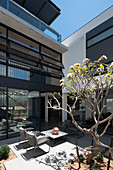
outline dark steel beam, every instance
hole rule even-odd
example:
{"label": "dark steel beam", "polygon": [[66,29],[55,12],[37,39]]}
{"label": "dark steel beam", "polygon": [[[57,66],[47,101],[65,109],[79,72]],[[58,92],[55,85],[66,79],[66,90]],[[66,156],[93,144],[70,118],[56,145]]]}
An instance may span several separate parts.
{"label": "dark steel beam", "polygon": [[3,87],[18,89],[29,90],[34,90],[42,92],[55,92],[53,91],[59,92],[61,89],[61,87],[59,86],[52,85],[41,83],[30,81],[18,79],[9,77],[1,76],[0,77],[0,86]]}

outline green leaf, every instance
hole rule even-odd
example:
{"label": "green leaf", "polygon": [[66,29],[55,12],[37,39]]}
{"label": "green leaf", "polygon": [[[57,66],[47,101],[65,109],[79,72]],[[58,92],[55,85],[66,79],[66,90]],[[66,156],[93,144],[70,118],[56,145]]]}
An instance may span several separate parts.
{"label": "green leaf", "polygon": [[91,68],[91,72],[93,72],[93,68]]}
{"label": "green leaf", "polygon": [[100,64],[100,68],[104,70],[104,68],[103,64]]}

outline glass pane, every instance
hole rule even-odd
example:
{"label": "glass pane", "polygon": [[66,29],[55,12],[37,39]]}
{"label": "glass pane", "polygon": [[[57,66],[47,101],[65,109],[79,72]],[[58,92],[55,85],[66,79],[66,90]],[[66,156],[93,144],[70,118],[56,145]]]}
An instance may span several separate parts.
{"label": "glass pane", "polygon": [[[106,108],[107,112],[113,113],[113,104],[112,103]],[[107,104],[109,104],[112,100],[113,102],[113,99],[106,99]]]}
{"label": "glass pane", "polygon": [[8,110],[12,116],[10,117],[9,122],[9,127],[10,131],[8,131],[8,137],[12,137],[20,135],[19,134],[19,127],[25,127],[29,125],[30,123],[31,122],[26,122],[28,117],[28,104],[27,99],[28,99],[27,95],[28,97],[28,91],[26,90],[21,91],[23,90],[11,89],[9,89],[8,92],[8,97],[9,105]]}
{"label": "glass pane", "polygon": [[[25,37],[18,34],[12,31],[9,31],[8,33],[8,37],[11,39],[15,40],[21,44],[21,43],[28,46],[29,47],[39,50],[39,45],[36,43],[32,41],[27,38],[25,38]],[[18,47],[18,48],[21,52],[21,50],[24,52],[28,51],[28,50],[22,47],[22,49]],[[12,43],[12,46],[10,47],[13,47],[17,49],[16,45]]]}
{"label": "glass pane", "polygon": [[[3,139],[7,138],[6,137],[6,88],[0,87],[0,140]],[[10,114],[10,113],[8,113],[8,117],[12,116]]]}
{"label": "glass pane", "polygon": [[88,47],[106,38],[112,35],[113,35],[113,28],[111,28],[107,30],[100,34],[89,40],[88,39],[87,46]]}
{"label": "glass pane", "polygon": [[11,137],[19,136],[19,129],[20,127],[27,128],[31,128],[31,130],[39,129],[39,92],[35,91],[36,92],[29,92],[28,90],[14,89],[10,89],[8,90],[8,94],[9,104],[8,111],[10,114],[11,115],[8,121],[9,123],[8,137],[10,138]]}

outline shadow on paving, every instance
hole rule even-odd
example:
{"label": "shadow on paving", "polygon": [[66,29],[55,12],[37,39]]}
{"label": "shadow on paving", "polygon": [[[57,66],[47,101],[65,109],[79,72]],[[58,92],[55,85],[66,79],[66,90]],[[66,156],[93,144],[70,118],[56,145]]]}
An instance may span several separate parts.
{"label": "shadow on paving", "polygon": [[[41,163],[44,164],[49,167],[49,166],[56,170],[61,170],[63,166],[65,170],[66,168],[64,166],[66,163],[71,161],[70,157],[69,159],[65,151],[60,151],[62,152],[57,152],[54,154],[47,155],[43,158],[39,160],[37,158],[36,160],[40,165]],[[74,157],[74,155],[71,154],[69,155]]]}
{"label": "shadow on paving", "polygon": [[29,160],[43,155],[47,153],[48,152],[46,152],[40,148],[34,148],[27,150],[27,152],[23,154],[20,155],[27,161],[29,161]]}
{"label": "shadow on paving", "polygon": [[24,142],[17,144],[19,145],[17,145],[13,147],[17,150],[26,149],[30,147],[31,147],[28,143],[28,141],[24,141]]}
{"label": "shadow on paving", "polygon": [[54,147],[63,143],[67,141],[66,139],[62,138],[58,139],[55,139],[57,140],[51,139],[50,142],[50,147]]}

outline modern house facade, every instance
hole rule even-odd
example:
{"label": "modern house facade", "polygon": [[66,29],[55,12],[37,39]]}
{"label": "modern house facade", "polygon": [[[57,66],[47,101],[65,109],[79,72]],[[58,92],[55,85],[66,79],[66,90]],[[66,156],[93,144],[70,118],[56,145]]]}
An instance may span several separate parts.
{"label": "modern house facade", "polygon": [[[103,55],[105,55],[109,58],[106,61],[107,64],[111,64],[109,63],[113,62],[113,50],[112,46],[113,42],[113,6],[112,6],[96,17],[81,28],[75,32],[63,41],[62,44],[68,47],[68,51],[67,52],[63,54],[63,63],[65,67],[64,72],[65,78],[68,73],[70,65],[72,65],[76,63],[83,63],[84,58],[89,58],[93,61],[96,60]],[[91,114],[89,110],[85,109],[84,108],[82,105],[81,100],[77,107],[76,114],[82,119],[82,113],[85,112],[85,116],[83,116],[86,119],[91,118]],[[111,89],[107,97],[106,103],[113,99],[113,93],[112,89]],[[113,112],[113,106],[112,106],[105,109],[104,112]],[[72,101],[68,101],[67,96],[67,91],[63,91],[63,95],[65,100],[67,100],[68,103]],[[64,120],[67,119],[67,114],[63,112],[63,118]],[[65,104],[64,107],[66,107]]]}
{"label": "modern house facade", "polygon": [[62,54],[67,51],[67,47],[61,43],[61,35],[49,26],[57,17],[60,13],[60,9],[54,4],[49,0],[31,0],[33,1],[25,0],[20,1],[18,0],[0,0],[0,139],[10,138],[18,135],[19,127],[23,126],[26,127],[32,127],[35,129],[41,129],[41,121],[48,122],[51,117],[58,118],[62,121],[61,114],[60,117],[58,112],[52,114],[51,110],[49,111],[47,107],[48,105],[48,98],[51,98],[50,93],[56,91],[62,93],[61,88],[59,85],[59,81],[63,75],[62,69],[64,68],[62,61]]}

